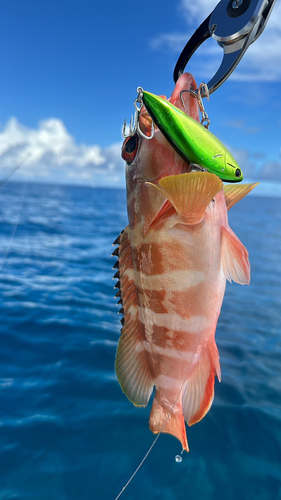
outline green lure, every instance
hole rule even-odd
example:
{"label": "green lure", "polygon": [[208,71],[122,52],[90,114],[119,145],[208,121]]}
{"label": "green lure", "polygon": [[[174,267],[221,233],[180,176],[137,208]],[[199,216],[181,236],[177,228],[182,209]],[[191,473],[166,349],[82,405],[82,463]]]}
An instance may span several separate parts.
{"label": "green lure", "polygon": [[142,99],[145,106],[152,119],[171,145],[180,155],[184,160],[201,166],[211,173],[214,173],[224,181],[231,182],[239,182],[243,180],[243,174],[237,162],[223,144],[210,132],[202,125],[166,100],[148,92],[142,90],[143,94]]}

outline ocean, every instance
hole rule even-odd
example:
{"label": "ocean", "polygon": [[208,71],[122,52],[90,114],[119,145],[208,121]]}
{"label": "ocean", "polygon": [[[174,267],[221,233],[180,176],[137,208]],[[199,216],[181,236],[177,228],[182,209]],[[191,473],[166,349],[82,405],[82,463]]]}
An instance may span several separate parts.
{"label": "ocean", "polygon": [[[120,189],[96,189],[7,182],[0,193],[0,499],[41,500],[114,500],[141,461],[155,438],[148,426],[151,403],[145,409],[135,408],[122,393],[114,372],[114,361],[120,326],[113,277],[112,242],[127,224],[125,191]],[[281,499],[281,209],[281,198],[258,197],[250,195],[229,211],[230,225],[249,251],[252,277],[250,287],[228,283],[216,335],[222,370],[222,383],[216,381],[214,405],[201,422],[187,429],[190,453],[184,453],[180,464],[174,460],[181,451],[180,442],[166,434],[161,435],[145,462],[122,495],[122,500],[272,500]]]}

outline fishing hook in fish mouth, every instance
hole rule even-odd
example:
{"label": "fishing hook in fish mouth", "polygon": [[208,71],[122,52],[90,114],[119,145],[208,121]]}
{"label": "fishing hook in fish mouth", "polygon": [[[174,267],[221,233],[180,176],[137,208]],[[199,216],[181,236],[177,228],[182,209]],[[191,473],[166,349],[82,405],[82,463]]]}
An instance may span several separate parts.
{"label": "fishing hook in fish mouth", "polygon": [[149,140],[153,138],[154,134],[154,124],[152,120],[151,132],[151,136],[147,136],[141,131],[139,123],[140,119],[140,113],[143,106],[143,90],[140,86],[137,89],[138,96],[135,100],[134,103],[135,111],[134,120],[132,114],[129,127],[129,131],[130,132],[126,133],[126,118],[124,121],[122,132],[123,137],[126,138],[133,136],[137,132],[144,138]]}
{"label": "fishing hook in fish mouth", "polygon": [[202,97],[207,97],[207,100],[209,100],[209,91],[208,86],[206,83],[202,82],[197,90],[190,89],[190,90],[186,89],[181,91],[180,94],[180,98],[183,105],[185,108],[184,100],[183,102],[182,96],[182,92],[186,92],[190,93],[197,98],[200,110],[202,116],[201,123],[206,129],[208,129],[210,124],[210,120],[204,107],[203,100],[202,102]]}

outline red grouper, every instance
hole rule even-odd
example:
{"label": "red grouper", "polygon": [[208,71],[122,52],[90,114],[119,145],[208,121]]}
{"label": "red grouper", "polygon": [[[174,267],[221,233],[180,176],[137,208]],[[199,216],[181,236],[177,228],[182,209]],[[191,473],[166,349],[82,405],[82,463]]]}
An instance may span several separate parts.
{"label": "red grouper", "polygon": [[[153,139],[147,140],[137,133],[125,139],[122,149],[122,156],[126,161],[127,204],[129,223],[114,243],[119,245],[114,252],[119,258],[114,267],[119,268],[114,276],[119,278],[117,295],[122,306],[123,323],[116,356],[116,373],[122,389],[130,401],[137,406],[146,406],[155,387],[155,393],[149,421],[150,429],[155,433],[164,432],[172,434],[180,440],[183,448],[188,451],[185,422],[190,426],[201,420],[211,406],[214,395],[214,379],[216,374],[219,380],[221,376],[218,350],[215,341],[215,332],[225,290],[226,278],[241,284],[250,284],[250,268],[247,250],[229,227],[227,210],[246,195],[256,184],[223,185],[221,179],[213,173],[191,171],[191,165],[181,157],[157,127]],[[184,105],[179,96],[183,89],[197,88],[194,78],[186,73],[180,77],[170,99],[171,103],[198,121],[199,116],[197,99],[189,93],[182,94]],[[143,106],[140,117],[140,128],[148,137],[151,132],[152,120]]]}

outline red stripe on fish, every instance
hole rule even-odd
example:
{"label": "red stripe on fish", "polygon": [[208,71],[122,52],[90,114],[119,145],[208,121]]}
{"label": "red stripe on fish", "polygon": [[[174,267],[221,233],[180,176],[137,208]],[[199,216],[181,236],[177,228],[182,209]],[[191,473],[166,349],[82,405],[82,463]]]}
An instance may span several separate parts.
{"label": "red stripe on fish", "polygon": [[138,298],[140,307],[146,307],[155,313],[159,314],[163,314],[168,313],[168,310],[164,303],[166,296],[166,290],[154,290],[146,289],[145,291],[141,288],[137,286]]}
{"label": "red stripe on fish", "polygon": [[[151,141],[139,137],[139,148],[135,159],[126,166],[127,198],[129,225],[119,237],[119,263],[120,295],[123,303],[124,323],[116,354],[116,373],[121,386],[127,396],[135,405],[144,406],[148,403],[154,385],[156,390],[149,421],[152,432],[168,432],[180,440],[184,449],[188,450],[184,419],[190,425],[199,421],[209,409],[213,401],[215,373],[220,378],[219,356],[214,337],[225,289],[226,277],[241,283],[249,283],[250,269],[247,250],[228,226],[227,210],[249,192],[254,186],[226,188],[224,192],[221,180],[213,174],[202,172],[190,172],[190,166],[181,159],[157,128]],[[171,102],[198,120],[198,101],[188,93],[183,94],[185,105],[184,110],[180,98],[180,90],[198,86],[191,75],[182,74],[171,97]],[[146,112],[142,109],[140,127],[147,132],[150,125]]]}
{"label": "red stripe on fish", "polygon": [[153,241],[153,238],[157,239],[158,230],[154,230],[150,232],[150,243],[138,243],[136,247],[133,245],[134,265],[135,271],[142,272],[149,276],[167,273],[169,271],[174,271],[179,272],[188,268],[194,264],[194,262],[187,253],[183,252],[179,247],[175,247],[175,240],[169,236],[161,241],[162,242]]}

